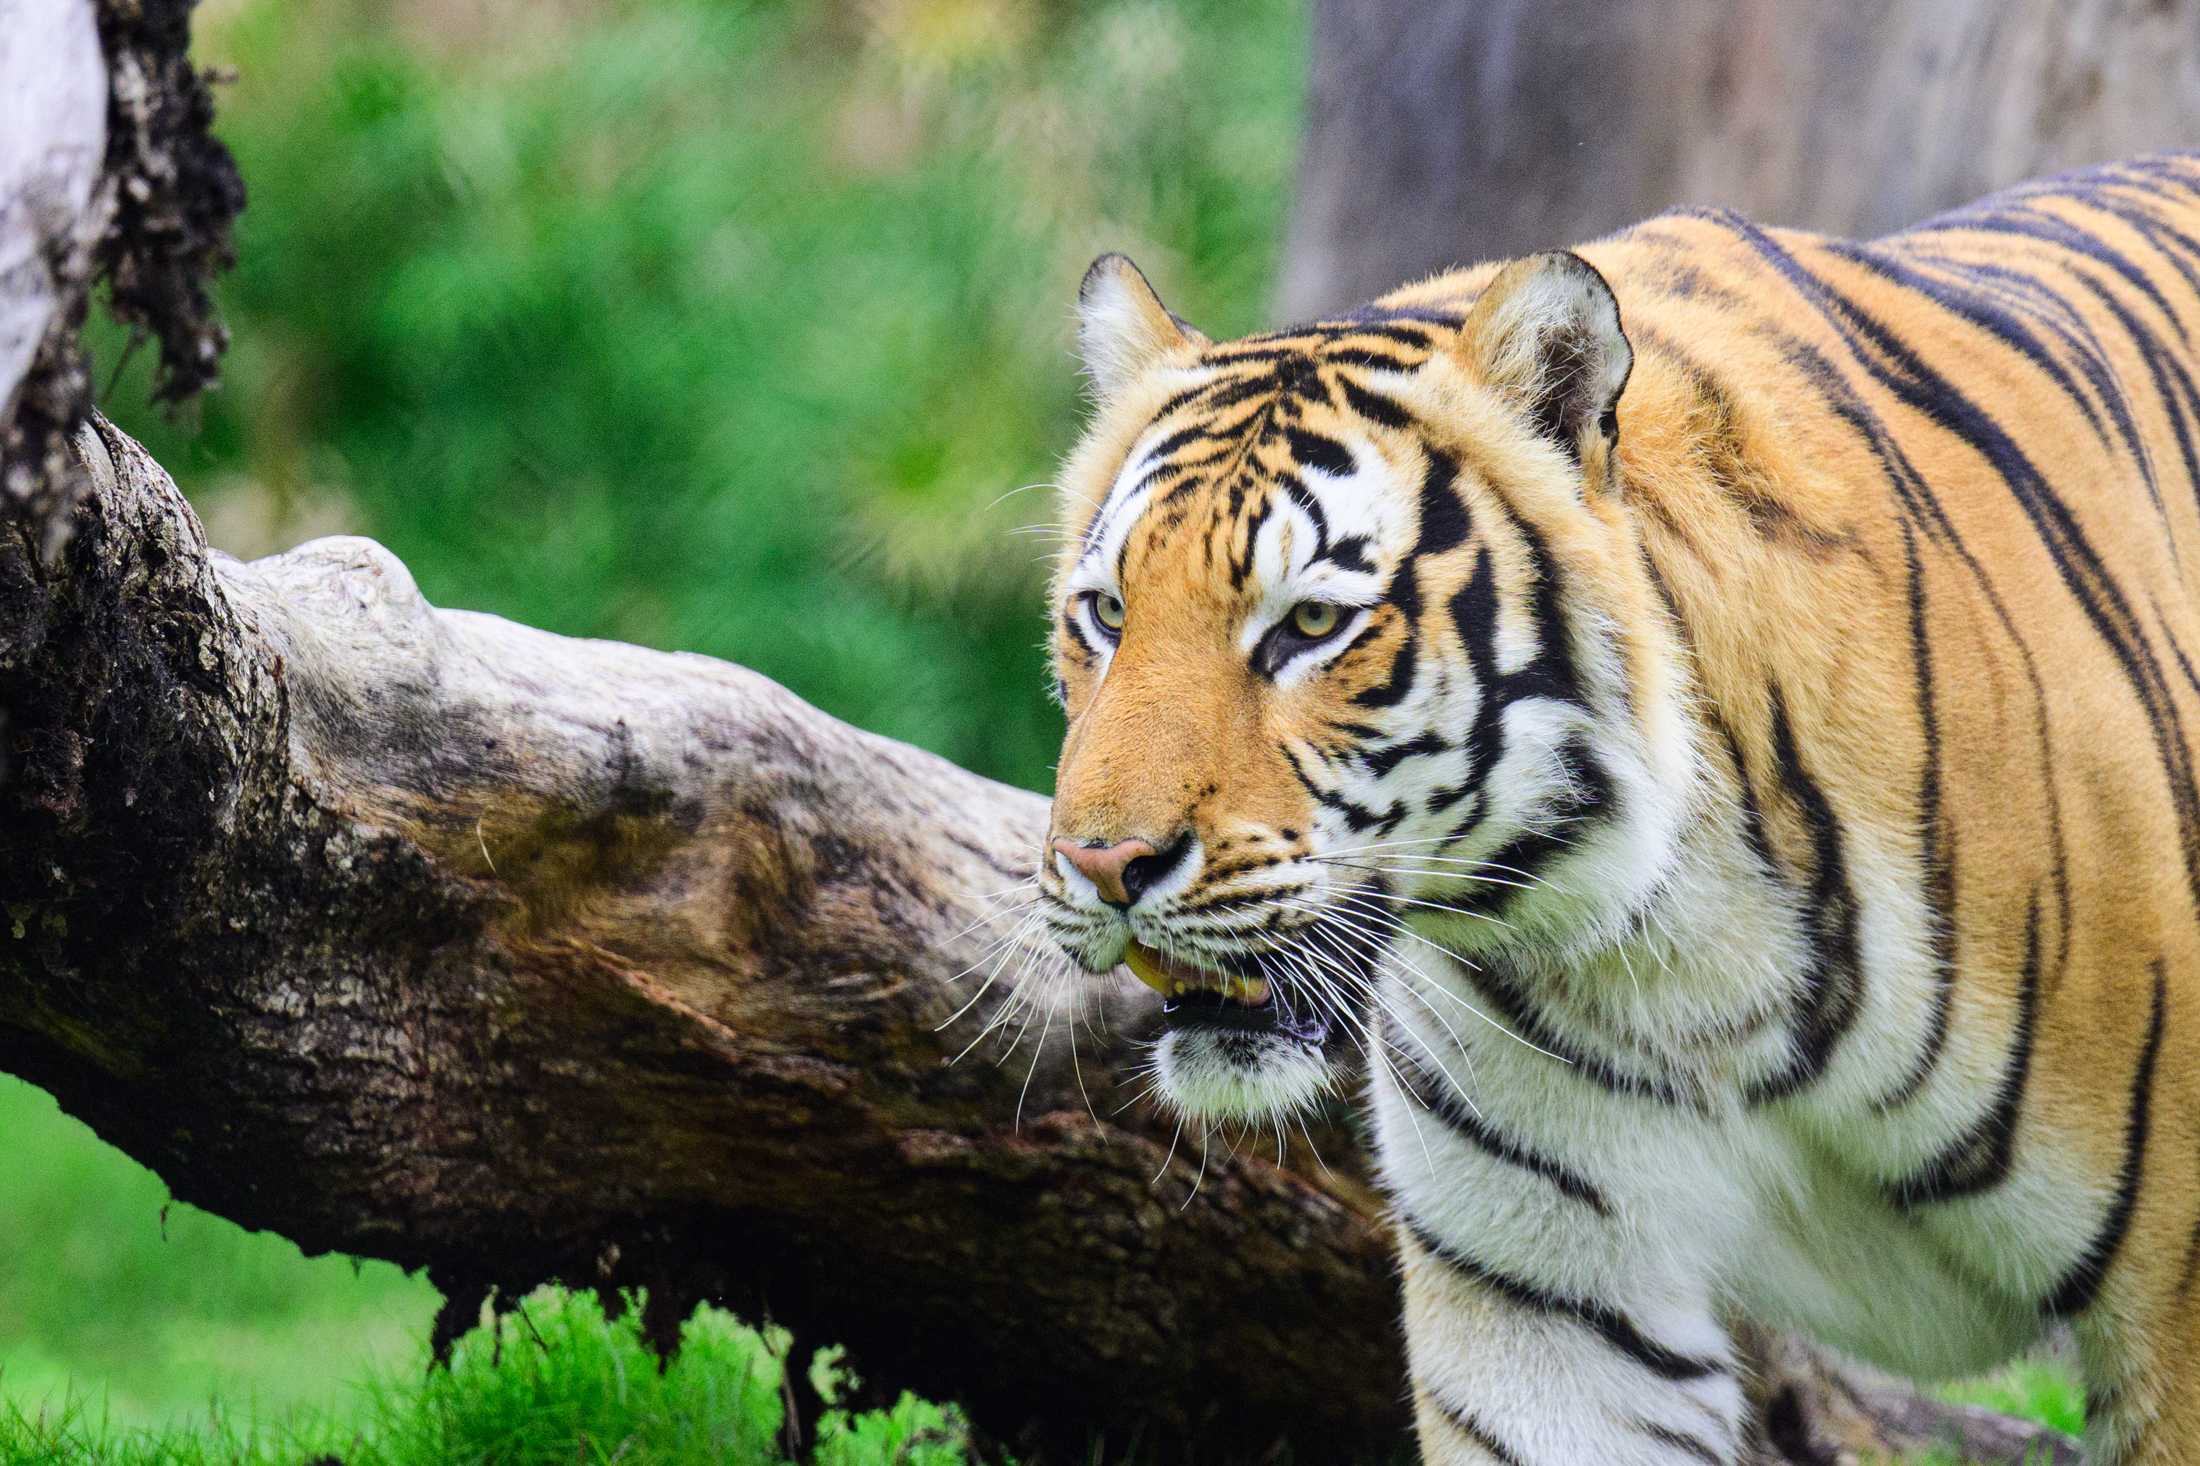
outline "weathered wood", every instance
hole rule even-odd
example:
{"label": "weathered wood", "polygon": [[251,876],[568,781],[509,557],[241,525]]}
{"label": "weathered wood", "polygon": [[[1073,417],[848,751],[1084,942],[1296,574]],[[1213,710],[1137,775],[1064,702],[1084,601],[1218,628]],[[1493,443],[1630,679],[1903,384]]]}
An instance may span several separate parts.
{"label": "weathered wood", "polygon": [[1773,223],[1871,238],[2025,178],[2200,141],[2200,0],[1421,0],[1316,0],[1310,115],[1278,304],[1290,320],[1353,304],[1440,267],[1586,241],[1676,205],[1721,205]]}

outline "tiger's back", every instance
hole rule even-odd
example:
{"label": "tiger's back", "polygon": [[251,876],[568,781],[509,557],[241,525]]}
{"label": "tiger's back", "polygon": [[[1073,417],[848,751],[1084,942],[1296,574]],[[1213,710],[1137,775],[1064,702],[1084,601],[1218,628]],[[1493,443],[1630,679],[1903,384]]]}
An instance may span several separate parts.
{"label": "tiger's back", "polygon": [[[2027,186],[1868,245],[1765,230],[1726,214],[1666,217],[1583,252],[1613,279],[1639,358],[1672,396],[1625,405],[1653,422],[1688,423],[1663,463],[1652,429],[1627,492],[1730,758],[1713,776],[1762,823],[1773,862],[1821,877],[1835,859],[1853,892],[1855,940],[1825,974],[1857,990],[1828,1017],[1828,1093],[1804,1104],[1821,1171],[1862,1178],[1890,1203],[1891,1226],[1832,1202],[1824,1177],[1784,1175],[1804,1213],[1759,1265],[1799,1269],[1804,1299],[1759,1298],[1834,1341],[1898,1367],[1992,1363],[1995,1312],[2019,1335],[2037,1318],[2086,1320],[2099,1304],[2175,1351],[2200,1339],[2192,1306],[2200,1228],[2200,811],[2194,774],[2200,708],[2200,159],[2157,157]],[[1975,1291],[1973,1312],[1904,1262],[1910,1230]],[[1813,1305],[1810,1287],[1839,1282],[1906,1301],[1901,1310]],[[1875,994],[1873,968],[1930,974],[1929,986]],[[1923,1308],[1960,1321],[1946,1342],[1902,1315]],[[2190,1377],[2129,1382],[2136,1394],[2196,1388]],[[2095,1380],[2095,1414],[2109,1420],[2121,1391]],[[2174,1459],[2200,1459],[2189,1423]]]}

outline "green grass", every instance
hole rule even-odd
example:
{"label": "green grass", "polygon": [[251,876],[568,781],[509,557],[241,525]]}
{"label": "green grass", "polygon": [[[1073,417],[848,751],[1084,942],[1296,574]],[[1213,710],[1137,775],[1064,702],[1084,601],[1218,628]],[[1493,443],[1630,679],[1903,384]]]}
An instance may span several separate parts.
{"label": "green grass", "polygon": [[[593,1297],[544,1288],[499,1325],[483,1325],[459,1341],[448,1370],[387,1369],[365,1384],[346,1411],[297,1411],[278,1421],[219,1410],[196,1422],[156,1430],[121,1426],[78,1400],[0,1405],[0,1463],[12,1466],[282,1466],[334,1457],[352,1466],[698,1466],[781,1463],[782,1376],[794,1347],[784,1332],[758,1333],[718,1309],[700,1308],[684,1327],[681,1350],[662,1370],[641,1339],[635,1314],[609,1322]],[[968,1430],[955,1412],[905,1396],[892,1409],[862,1413],[833,1409],[812,1423],[804,1459],[813,1466],[948,1466],[968,1459]],[[828,1355],[807,1366],[830,1390],[833,1367]]]}
{"label": "green grass", "polygon": [[1977,1405],[2044,1423],[2073,1436],[2081,1434],[2084,1427],[2084,1391],[2078,1380],[2067,1371],[2045,1362],[2030,1361],[2012,1366],[1987,1378],[1944,1389],[1941,1395],[1952,1401]]}

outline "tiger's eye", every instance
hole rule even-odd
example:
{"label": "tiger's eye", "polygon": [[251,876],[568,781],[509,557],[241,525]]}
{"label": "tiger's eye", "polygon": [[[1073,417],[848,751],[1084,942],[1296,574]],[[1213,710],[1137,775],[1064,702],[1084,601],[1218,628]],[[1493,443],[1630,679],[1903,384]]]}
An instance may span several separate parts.
{"label": "tiger's eye", "polygon": [[1114,596],[1102,593],[1095,593],[1092,598],[1093,613],[1101,626],[1112,632],[1120,632],[1124,625],[1125,611],[1123,602]]}
{"label": "tiger's eye", "polygon": [[1341,607],[1332,603],[1308,601],[1299,603],[1292,611],[1292,628],[1300,635],[1309,639],[1321,639],[1335,631],[1342,617]]}

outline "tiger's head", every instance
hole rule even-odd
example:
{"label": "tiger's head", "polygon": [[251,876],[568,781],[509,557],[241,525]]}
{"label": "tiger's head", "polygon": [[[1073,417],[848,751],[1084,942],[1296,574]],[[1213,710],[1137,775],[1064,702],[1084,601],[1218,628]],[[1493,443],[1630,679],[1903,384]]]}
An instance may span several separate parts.
{"label": "tiger's head", "polygon": [[1041,902],[1054,940],[1095,974],[1124,964],[1166,997],[1157,1079],[1166,1099],[1196,1116],[1282,1116],[1331,1084],[1346,1046],[1380,1045],[1370,1008],[1385,950],[1405,983],[1447,981],[1441,955],[1515,940],[1586,941],[1628,920],[1666,865],[1678,818],[1670,694],[1639,628],[1658,621],[1618,491],[1619,402],[1634,360],[1607,282],[1578,255],[1548,254],[1517,262],[1450,298],[1401,295],[1338,322],[1215,344],[1171,314],[1127,258],[1097,260],[1079,290],[1080,346],[1098,405],[1061,478],[1063,546],[1053,584],[1053,653],[1068,726],[1040,871]]}

